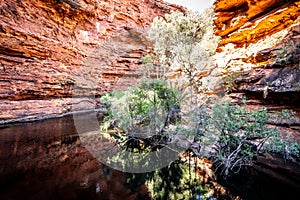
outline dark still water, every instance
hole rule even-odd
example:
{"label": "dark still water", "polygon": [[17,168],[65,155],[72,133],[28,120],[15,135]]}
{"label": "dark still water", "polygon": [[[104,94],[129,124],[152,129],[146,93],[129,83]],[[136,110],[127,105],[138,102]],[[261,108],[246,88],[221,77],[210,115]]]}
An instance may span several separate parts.
{"label": "dark still water", "polygon": [[[0,200],[29,199],[93,199],[116,200],[137,199],[145,200],[154,198],[159,199],[272,199],[290,199],[299,193],[299,182],[295,182],[295,185],[290,185],[262,174],[256,173],[252,176],[241,176],[234,179],[234,183],[226,183],[230,189],[230,193],[218,184],[217,192],[212,193],[212,187],[216,187],[216,183],[210,183],[210,179],[206,185],[198,182],[187,172],[192,170],[186,167],[179,167],[175,164],[168,168],[155,173],[141,174],[130,174],[111,169],[102,164],[88,152],[82,143],[74,126],[73,116],[67,116],[65,117],[21,124],[16,124],[0,128]],[[89,114],[83,114],[78,117],[84,119]],[[145,185],[145,180],[151,178],[153,179]],[[194,184],[189,184],[191,179]]]}
{"label": "dark still water", "polygon": [[18,125],[8,127],[0,128],[0,200],[21,199],[149,199],[147,189],[142,185],[138,186],[133,192],[126,184],[126,180],[122,172],[110,169],[100,163],[92,156],[88,152],[81,143],[75,128],[72,116],[68,116],[58,119],[50,119],[38,122],[34,122]]}

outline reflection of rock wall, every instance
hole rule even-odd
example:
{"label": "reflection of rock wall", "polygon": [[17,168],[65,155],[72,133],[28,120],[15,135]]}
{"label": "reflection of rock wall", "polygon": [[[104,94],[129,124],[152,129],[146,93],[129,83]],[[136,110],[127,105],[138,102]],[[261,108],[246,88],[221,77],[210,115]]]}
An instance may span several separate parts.
{"label": "reflection of rock wall", "polygon": [[[124,173],[109,168],[103,165],[88,152],[84,145],[83,146],[74,126],[73,118],[71,116],[58,119],[54,119],[8,127],[1,130],[0,139],[0,158],[1,162],[0,169],[0,198],[3,199],[113,199],[117,200],[122,199],[126,200],[145,199],[150,199],[145,185],[136,186],[133,191],[128,187]],[[83,115],[79,117],[83,118],[87,116]]]}
{"label": "reflection of rock wall", "polygon": [[[300,68],[299,64],[300,52],[300,0],[291,0],[287,1],[277,0],[249,1],[249,0],[238,1],[234,0],[217,0],[215,3],[215,9],[217,16],[215,21],[216,27],[216,33],[222,37],[216,57],[218,66],[222,75],[227,77],[226,81],[232,87],[229,95],[232,99],[237,101],[246,96],[249,104],[255,107],[263,105],[271,109],[293,109],[300,117]],[[295,121],[289,126],[282,124],[276,124],[282,128],[283,132],[289,132],[294,134],[300,143],[300,123]]]}
{"label": "reflection of rock wall", "polygon": [[[15,1],[0,1],[0,123],[15,119],[20,120],[45,117],[51,115],[55,116],[69,111],[71,103],[70,99],[77,74],[85,60],[96,47],[101,48],[104,39],[121,34],[124,39],[122,45],[130,44],[126,51],[104,63],[101,59],[95,61],[98,65],[105,65],[105,72],[103,76],[103,82],[99,83],[97,95],[110,89],[116,79],[125,73],[135,73],[130,71],[140,66],[140,58],[147,53],[146,44],[141,41],[139,35],[135,33],[135,29],[146,29],[154,17],[163,15],[171,10],[177,9],[182,10],[182,8],[155,0],[116,1],[66,0],[61,1],[51,0],[41,0],[35,1],[27,0]],[[85,102],[84,98],[77,101]]]}

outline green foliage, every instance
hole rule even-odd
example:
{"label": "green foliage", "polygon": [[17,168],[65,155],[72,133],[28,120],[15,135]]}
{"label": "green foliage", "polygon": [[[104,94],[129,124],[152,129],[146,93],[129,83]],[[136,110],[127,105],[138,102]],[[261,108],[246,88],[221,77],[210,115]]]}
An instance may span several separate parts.
{"label": "green foliage", "polygon": [[200,196],[204,199],[207,199],[209,196],[207,187],[201,185],[198,176],[195,172],[191,172],[191,169],[186,164],[180,163],[173,163],[167,167],[160,170],[155,171],[152,175],[152,177],[148,179],[146,183],[152,198],[157,200],[164,199],[168,199],[172,200],[183,199],[187,200],[191,199],[196,199],[196,195]]}
{"label": "green foliage", "polygon": [[134,86],[129,89],[121,94],[115,92],[107,94],[100,99],[107,104],[109,108],[109,112],[107,118],[106,116],[105,121],[112,120],[110,121],[116,122],[115,127],[123,130],[127,132],[131,130],[138,130],[142,127],[148,126],[148,130],[152,130],[156,133],[160,133],[166,124],[168,119],[168,112],[173,108],[179,105],[178,92],[171,88],[167,87],[167,83],[161,79],[146,79],[138,86]]}
{"label": "green foliage", "polygon": [[284,109],[281,111],[281,115],[282,119],[289,119],[295,115],[295,112],[291,110]]}
{"label": "green foliage", "polygon": [[108,122],[113,118],[111,109],[112,103],[112,102],[123,97],[125,94],[122,90],[122,92],[111,91],[105,95],[102,96],[100,100],[103,105],[107,105],[106,106],[105,110],[102,110],[103,113],[106,114],[106,115],[103,120],[103,122]]}
{"label": "green foliage", "polygon": [[285,159],[290,160],[294,160],[295,157],[299,157],[300,146],[294,139],[290,134],[289,134],[282,137],[274,137],[270,138],[270,142],[266,145],[266,149],[271,152],[278,153],[283,155]]}
{"label": "green foliage", "polygon": [[[179,12],[172,12],[163,18],[155,18],[148,34],[149,39],[154,41],[154,54],[147,55],[142,60],[147,68],[146,77],[150,77],[153,69],[156,74],[156,79],[146,79],[138,86],[134,86],[122,93],[112,92],[102,97],[100,101],[107,105],[107,115],[103,122],[109,122],[111,126],[125,131],[123,135],[116,135],[116,140],[121,140],[135,152],[139,152],[141,147],[148,151],[152,151],[152,146],[163,145],[179,135],[187,137],[193,136],[193,140],[188,140],[189,144],[193,142],[199,142],[202,146],[200,156],[206,156],[211,158],[215,161],[216,169],[226,176],[234,172],[238,172],[242,167],[252,165],[258,155],[264,152],[278,153],[291,160],[299,156],[299,146],[290,135],[283,137],[279,131],[269,126],[268,121],[282,121],[291,119],[294,113],[285,109],[280,113],[270,112],[265,108],[258,110],[250,110],[241,105],[233,105],[227,102],[216,102],[213,108],[207,105],[195,106],[190,97],[186,99],[191,102],[185,103],[185,92],[171,87],[165,79],[165,73],[179,68],[184,74],[183,84],[187,83],[198,92],[203,92],[207,88],[199,74],[210,74],[214,68],[213,62],[210,58],[214,55],[218,40],[213,33],[213,13],[211,8],[202,15],[193,13],[184,14]],[[237,75],[232,74],[224,79],[227,92],[231,90]],[[181,198],[181,196],[167,196],[158,194],[152,195],[156,198]],[[136,137],[134,132],[144,133],[143,138]],[[157,140],[147,139],[155,136],[160,136]],[[186,118],[183,113],[190,113]],[[170,112],[176,110],[172,115],[171,117]],[[189,110],[183,107],[190,106]]]}
{"label": "green foliage", "polygon": [[286,63],[291,59],[292,59],[293,52],[292,51],[296,49],[296,48],[295,44],[291,43],[292,44],[287,43],[284,47],[280,48],[276,51],[275,50],[276,58],[275,62],[283,64]]}
{"label": "green foliage", "polygon": [[164,77],[164,74],[162,74],[161,69],[154,64],[155,60],[155,55],[153,54],[149,54],[143,57],[142,58],[142,63],[146,66],[142,69],[143,71],[144,78],[151,78],[151,75],[154,71],[156,75],[156,78],[160,78]]}
{"label": "green foliage", "polygon": [[233,89],[235,84],[234,81],[238,78],[238,74],[236,73],[230,73],[228,74],[222,78],[223,80],[223,84],[225,88],[225,92],[228,93],[232,92]]}
{"label": "green foliage", "polygon": [[127,187],[134,191],[139,188],[143,185],[146,184],[152,199],[156,200],[167,199],[173,200],[182,199],[187,199],[185,200],[193,199],[197,199],[196,196],[201,197],[201,199],[209,199],[211,195],[209,194],[211,189],[211,185],[204,183],[200,183],[198,174],[193,171],[191,167],[181,161],[176,160],[176,161],[165,167],[152,172],[135,174],[125,173]]}
{"label": "green foliage", "polygon": [[[284,111],[281,113],[274,113],[268,112],[266,108],[258,110],[249,110],[241,105],[232,105],[227,102],[217,102],[209,113],[207,113],[210,117],[203,125],[206,131],[204,137],[210,135],[214,135],[215,139],[211,145],[214,146],[209,148],[210,154],[216,162],[217,170],[219,170],[226,176],[233,172],[238,172],[243,166],[252,165],[258,155],[264,152],[279,153],[284,156],[285,159],[293,159],[293,157],[299,157],[299,146],[290,135],[283,137],[277,129],[268,126],[268,122],[274,118],[279,119],[283,119],[291,116],[292,111]],[[216,151],[210,151],[213,147]]]}
{"label": "green foliage", "polygon": [[149,64],[150,66],[153,65],[153,54],[149,54],[144,57],[142,59],[143,64]]}

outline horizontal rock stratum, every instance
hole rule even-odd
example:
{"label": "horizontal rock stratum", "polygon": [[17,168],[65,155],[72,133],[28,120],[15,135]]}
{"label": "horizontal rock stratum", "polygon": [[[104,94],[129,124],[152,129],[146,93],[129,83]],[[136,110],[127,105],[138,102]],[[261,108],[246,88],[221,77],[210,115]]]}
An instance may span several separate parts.
{"label": "horizontal rock stratum", "polygon": [[[217,67],[220,73],[228,87],[229,92],[228,97],[233,102],[241,102],[246,96],[247,102],[247,106],[252,109],[258,109],[265,107],[273,111],[279,111],[283,109],[291,109],[296,112],[297,119],[274,122],[270,122],[269,126],[277,127],[283,134],[291,133],[300,144],[300,52],[300,0],[216,0],[214,4],[216,16],[215,22],[216,28],[215,33],[222,37],[218,47],[217,60]],[[267,174],[276,179],[284,181],[284,184],[294,188],[299,188],[300,177],[299,164],[292,163],[288,163],[277,157],[273,157],[269,155],[258,156],[256,169]]]}
{"label": "horizontal rock stratum", "polygon": [[[97,87],[90,93],[97,96],[116,87],[117,80],[126,75],[117,87],[126,85],[140,72],[141,62],[141,57],[149,52],[151,44],[144,38],[143,33],[148,27],[155,16],[161,16],[173,10],[183,10],[183,8],[155,0],[129,1],[55,0],[41,0],[37,1],[23,0],[0,1],[0,123],[37,119],[57,116],[79,110],[92,109],[96,106],[85,95],[77,94],[76,99],[72,98],[75,85],[88,89],[89,83],[95,83]],[[300,0],[266,0],[259,1],[247,0],[216,0],[215,5],[215,11],[217,16],[215,20],[216,34],[222,37],[219,47],[217,67],[222,71],[223,75],[235,73],[241,73],[239,78],[234,81],[231,96],[234,100],[246,95],[252,105],[266,105],[277,108],[291,108],[299,112],[299,51],[299,30]],[[77,83],[79,74],[90,79],[82,79],[81,85]]]}
{"label": "horizontal rock stratum", "polygon": [[[265,106],[272,110],[291,109],[295,111],[297,116],[300,117],[300,21],[300,0],[217,0],[215,3],[215,9],[216,17],[215,21],[216,29],[215,33],[222,38],[219,44],[217,56],[218,57],[217,66],[220,70],[221,74],[226,78],[227,84],[231,86],[229,95],[233,101],[239,101],[246,96],[248,104],[255,107]],[[300,122],[291,122],[288,127],[286,124],[276,124],[283,129],[283,132],[291,132],[300,143]]]}
{"label": "horizontal rock stratum", "polygon": [[77,76],[88,70],[93,80],[102,78],[97,84],[96,90],[93,94],[98,95],[111,89],[118,78],[126,74],[135,75],[141,63],[141,57],[148,53],[149,45],[142,35],[143,30],[147,29],[155,16],[162,16],[172,10],[183,10],[183,8],[155,0],[126,0],[122,1],[112,0],[105,1],[95,0],[39,0],[35,1],[29,0],[12,0],[8,1],[0,0],[0,123],[38,119],[58,116],[74,110],[92,109],[95,105],[90,103],[89,99],[76,95],[75,104],[72,100],[73,91]]}
{"label": "horizontal rock stratum", "polygon": [[215,11],[217,14],[217,19],[214,21],[217,29],[216,34],[223,37],[223,39],[220,43],[221,46],[232,42],[238,46],[249,45],[249,43],[255,43],[260,40],[281,30],[289,28],[300,15],[300,0],[226,0],[217,0],[215,3]]}

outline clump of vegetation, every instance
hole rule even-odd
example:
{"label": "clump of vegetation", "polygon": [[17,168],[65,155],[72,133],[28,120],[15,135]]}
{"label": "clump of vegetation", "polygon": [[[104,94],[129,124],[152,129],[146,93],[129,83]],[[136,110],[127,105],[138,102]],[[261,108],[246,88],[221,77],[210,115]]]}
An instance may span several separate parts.
{"label": "clump of vegetation", "polygon": [[190,200],[199,198],[203,199],[207,199],[210,197],[209,190],[208,186],[204,185],[200,183],[198,175],[190,171],[192,170],[186,164],[182,163],[172,163],[171,165],[158,171],[154,172],[152,177],[148,179],[146,183],[150,192],[152,199],[185,199]]}
{"label": "clump of vegetation", "polygon": [[[178,142],[178,135],[182,136],[180,142],[185,142],[184,136],[189,142],[185,150],[193,151],[197,156],[201,156],[209,157],[215,164],[216,170],[225,176],[239,172],[242,167],[254,165],[256,157],[266,152],[283,155],[285,159],[291,160],[295,160],[299,155],[300,146],[291,135],[286,134],[284,137],[277,129],[267,124],[271,121],[291,119],[294,113],[286,110],[280,112],[270,112],[265,108],[258,110],[252,110],[246,109],[244,105],[233,105],[228,102],[216,102],[211,106],[200,106],[189,113],[189,116],[185,116],[180,109],[180,96],[178,91],[168,88],[165,83],[157,80],[150,80],[143,82],[140,87],[135,87],[121,94],[112,95],[103,97],[109,100],[110,109],[109,122],[113,124],[114,128],[123,130],[124,143],[130,141],[140,145],[134,147],[152,151],[159,146],[164,146],[176,141]],[[195,151],[195,144],[198,144],[198,152]]]}
{"label": "clump of vegetation", "polygon": [[190,123],[186,118],[191,113],[183,114],[181,111],[181,104],[187,96],[180,91],[167,85],[166,81],[162,79],[144,79],[140,85],[132,87],[126,91],[120,93],[114,92],[108,94],[102,97],[101,101],[107,105],[108,109],[107,115],[104,119],[104,123],[101,127],[109,127],[112,129],[122,129],[122,137],[131,138],[135,143],[139,141],[144,144],[147,143],[147,147],[152,146],[157,146],[174,142],[179,129],[186,137],[194,132],[189,129],[193,128]]}
{"label": "clump of vegetation", "polygon": [[283,155],[285,159],[293,160],[293,159],[298,157],[300,148],[299,144],[295,141],[291,135],[282,136],[279,131],[267,124],[272,120],[281,120],[292,117],[292,113],[284,111],[280,113],[276,112],[269,112],[265,107],[260,110],[251,110],[247,109],[242,105],[232,105],[228,102],[217,102],[209,113],[207,119],[203,124],[204,128],[206,131],[203,137],[203,141],[210,137],[214,137],[214,142],[208,145],[208,154],[215,162],[216,170],[220,170],[221,174],[226,176],[232,173],[237,172],[244,166],[251,166],[255,161],[257,156],[265,152],[276,153]]}
{"label": "clump of vegetation", "polygon": [[222,77],[223,81],[223,85],[226,93],[228,93],[232,92],[232,89],[233,91],[235,85],[235,81],[238,77],[238,73],[228,73]]}
{"label": "clump of vegetation", "polygon": [[127,181],[128,187],[134,190],[140,186],[146,184],[152,199],[171,199],[169,200],[185,199],[190,200],[199,198],[204,199],[208,199],[212,197],[212,189],[210,185],[201,183],[198,174],[193,171],[187,164],[177,160],[169,165],[161,169],[155,171],[142,174],[138,174],[126,173],[125,176]]}

